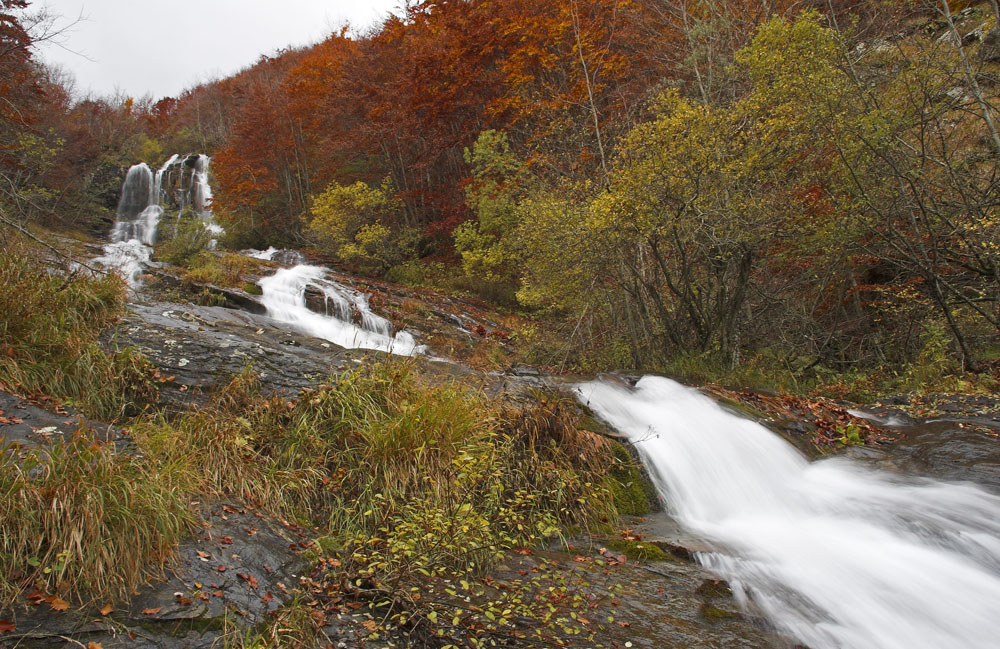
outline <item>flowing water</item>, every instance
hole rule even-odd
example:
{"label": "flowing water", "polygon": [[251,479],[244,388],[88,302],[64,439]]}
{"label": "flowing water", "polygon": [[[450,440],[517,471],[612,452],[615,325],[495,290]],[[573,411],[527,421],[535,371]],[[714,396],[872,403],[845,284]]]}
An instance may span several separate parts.
{"label": "flowing water", "polygon": [[952,483],[876,470],[871,466],[839,457],[811,463],[779,437],[758,424],[729,414],[703,394],[662,377],[643,377],[633,389],[602,381],[579,385],[579,398],[634,443],[671,512],[683,526],[717,550],[699,554],[699,561],[728,580],[741,600],[752,600],[779,629],[806,643],[812,649],[992,649],[1000,645],[1000,498],[970,483]]}
{"label": "flowing water", "polygon": [[155,173],[145,162],[134,165],[127,172],[116,214],[116,221],[111,233],[111,243],[105,247],[105,254],[95,260],[108,268],[117,268],[133,286],[137,285],[139,276],[149,261],[151,251],[146,247],[155,245],[163,217],[169,209],[175,211],[178,222],[186,207],[190,207],[204,222],[206,228],[215,238],[223,233],[222,228],[213,222],[210,209],[212,194],[209,178],[210,157],[203,155],[180,156],[174,153]]}
{"label": "flowing water", "polygon": [[[302,264],[293,267],[280,269],[273,275],[257,281],[263,292],[261,300],[271,318],[290,325],[307,334],[330,341],[342,347],[378,350],[405,356],[422,353],[425,348],[417,344],[411,334],[403,331],[393,334],[393,324],[369,310],[368,296],[327,279],[326,268]],[[309,309],[306,302],[306,290],[310,289],[322,296],[326,313],[322,314]]]}

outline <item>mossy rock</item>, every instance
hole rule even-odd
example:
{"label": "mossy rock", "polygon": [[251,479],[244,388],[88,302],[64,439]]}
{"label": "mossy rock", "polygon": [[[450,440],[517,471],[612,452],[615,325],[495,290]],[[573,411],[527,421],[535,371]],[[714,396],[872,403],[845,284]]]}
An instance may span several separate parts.
{"label": "mossy rock", "polygon": [[697,594],[710,599],[717,598],[731,598],[733,593],[729,585],[725,580],[715,579],[705,579],[695,592]]}
{"label": "mossy rock", "polygon": [[247,293],[251,295],[259,296],[263,294],[262,288],[257,284],[253,282],[245,282],[243,286],[243,290]]}
{"label": "mossy rock", "polygon": [[641,541],[629,541],[617,539],[608,540],[605,545],[609,548],[622,553],[631,559],[643,561],[674,561],[673,557],[665,552],[655,544]]}
{"label": "mossy rock", "polygon": [[612,440],[612,447],[615,463],[605,479],[607,488],[611,493],[616,507],[620,515],[643,516],[658,508],[658,500],[655,488],[639,462],[624,445]]}
{"label": "mossy rock", "polygon": [[719,608],[708,603],[704,603],[699,611],[699,616],[703,619],[710,622],[721,622],[739,618],[740,616],[738,613]]}

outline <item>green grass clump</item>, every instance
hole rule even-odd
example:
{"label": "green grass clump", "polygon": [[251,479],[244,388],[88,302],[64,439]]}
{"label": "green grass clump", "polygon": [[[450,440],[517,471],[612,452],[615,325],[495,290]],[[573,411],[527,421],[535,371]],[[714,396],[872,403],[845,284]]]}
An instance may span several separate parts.
{"label": "green grass clump", "polygon": [[[242,288],[246,285],[257,286],[245,280],[246,274],[258,271],[261,267],[261,261],[234,253],[228,253],[220,255],[209,251],[204,251],[193,256],[186,261],[185,265],[187,269],[182,276],[182,281],[185,286],[208,284],[226,288]],[[259,286],[257,290],[259,295]]]}
{"label": "green grass clump", "polygon": [[674,561],[673,557],[654,544],[641,541],[630,541],[622,539],[612,539],[606,542],[607,547],[622,553],[630,558],[645,561]]}
{"label": "green grass clump", "polygon": [[35,588],[83,603],[125,597],[143,580],[158,575],[179,540],[195,521],[178,491],[176,477],[144,460],[117,454],[112,445],[96,443],[83,431],[67,440],[19,454],[14,446],[0,450],[0,608],[11,604],[22,590]]}
{"label": "green grass clump", "polygon": [[8,241],[0,260],[0,313],[0,387],[27,395],[47,395],[66,400],[79,407],[87,414],[104,418],[113,418],[140,408],[155,396],[155,388],[149,378],[149,365],[134,349],[124,349],[112,356],[98,345],[98,336],[124,313],[126,298],[125,282],[115,274],[94,278],[80,274],[65,276],[50,272],[41,261],[41,255],[21,240]]}

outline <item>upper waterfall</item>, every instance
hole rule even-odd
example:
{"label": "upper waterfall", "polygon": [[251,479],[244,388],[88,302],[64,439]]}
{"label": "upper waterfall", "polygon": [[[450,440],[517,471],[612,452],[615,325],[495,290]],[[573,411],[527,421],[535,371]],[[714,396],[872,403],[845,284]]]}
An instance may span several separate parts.
{"label": "upper waterfall", "polygon": [[105,254],[96,260],[110,268],[118,268],[133,285],[150,257],[149,251],[141,248],[156,244],[162,219],[170,211],[179,219],[187,208],[203,220],[206,227],[215,235],[221,234],[222,229],[212,221],[211,207],[212,191],[209,181],[210,157],[202,154],[179,155],[174,154],[154,173],[147,163],[142,162],[132,166],[126,174],[116,214],[116,220],[110,236],[112,243],[105,247]]}

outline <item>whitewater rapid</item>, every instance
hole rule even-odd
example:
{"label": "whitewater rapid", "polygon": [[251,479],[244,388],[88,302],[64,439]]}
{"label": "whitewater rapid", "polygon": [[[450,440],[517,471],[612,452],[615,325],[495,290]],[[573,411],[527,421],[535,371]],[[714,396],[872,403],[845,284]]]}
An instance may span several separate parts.
{"label": "whitewater rapid", "polygon": [[648,376],[631,389],[601,380],[577,386],[580,400],[634,443],[672,515],[688,530],[711,543],[717,552],[699,554],[699,561],[729,581],[742,604],[751,599],[778,628],[815,649],[994,649],[1000,645],[1000,498],[970,484],[942,482],[881,472],[841,457],[809,463],[798,451],[762,426],[730,414],[701,393],[664,378]]}
{"label": "whitewater rapid", "polygon": [[[412,356],[424,352],[426,347],[417,344],[411,334],[400,330],[394,336],[392,323],[371,311],[368,296],[327,279],[327,268],[302,264],[289,268],[279,269],[274,275],[260,279],[258,283],[262,290],[261,301],[270,317],[310,335],[330,341],[342,347],[378,350],[402,356]],[[327,313],[321,314],[310,310],[306,304],[306,290],[309,286],[323,294]]]}

